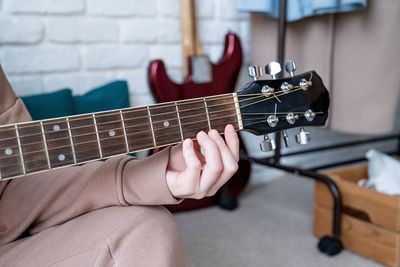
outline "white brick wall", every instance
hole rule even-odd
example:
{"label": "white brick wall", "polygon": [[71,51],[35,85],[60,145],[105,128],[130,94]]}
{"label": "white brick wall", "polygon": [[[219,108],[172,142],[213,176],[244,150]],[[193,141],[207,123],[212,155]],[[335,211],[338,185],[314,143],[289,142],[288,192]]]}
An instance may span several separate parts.
{"label": "white brick wall", "polygon": [[[66,88],[72,88],[76,94],[83,93],[92,88],[117,79],[128,80],[132,105],[141,105],[153,103],[147,80],[147,66],[152,59],[162,59],[166,65],[171,79],[178,81],[182,80],[182,60],[179,0],[8,0],[0,0],[0,62],[17,94],[26,95]],[[206,53],[210,55],[211,60],[216,61],[222,56],[224,37],[228,30],[235,32],[241,37],[245,55],[249,55],[249,22],[247,14],[238,14],[234,8],[234,0],[197,0],[198,27],[201,43]]]}

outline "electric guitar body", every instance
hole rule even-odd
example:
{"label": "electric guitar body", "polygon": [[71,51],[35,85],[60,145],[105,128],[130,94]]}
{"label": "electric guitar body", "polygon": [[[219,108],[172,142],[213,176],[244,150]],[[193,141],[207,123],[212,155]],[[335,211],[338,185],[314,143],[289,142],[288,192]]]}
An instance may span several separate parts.
{"label": "electric guitar body", "polygon": [[[188,99],[228,93],[232,93],[235,87],[243,59],[242,49],[239,38],[233,33],[228,33],[225,37],[225,44],[223,54],[219,62],[215,64],[208,61],[208,58],[202,54],[202,50],[199,44],[196,31],[194,4],[193,0],[181,0],[182,37],[184,82],[180,84],[176,83],[169,78],[164,63],[160,60],[155,60],[150,63],[148,70],[148,77],[151,90],[155,100],[160,103]],[[234,175],[215,197],[211,197],[200,200],[186,200],[180,204],[168,207],[171,211],[182,211],[192,209],[196,209],[213,205],[219,203],[221,207],[228,209],[234,209],[237,205],[236,197],[243,191],[248,182],[250,174],[251,167],[249,162],[245,160],[239,160],[239,171]],[[241,139],[240,144],[241,154],[248,154]]]}

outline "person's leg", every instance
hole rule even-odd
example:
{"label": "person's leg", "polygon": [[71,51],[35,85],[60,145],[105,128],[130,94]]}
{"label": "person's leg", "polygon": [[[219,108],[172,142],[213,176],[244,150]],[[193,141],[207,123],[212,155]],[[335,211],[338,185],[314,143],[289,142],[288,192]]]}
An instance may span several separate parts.
{"label": "person's leg", "polygon": [[154,207],[132,206],[130,207],[111,207],[98,210],[80,216],[61,225],[49,228],[35,235],[9,243],[0,247],[0,266],[102,266],[184,266],[183,248],[179,229],[172,215],[164,207]]}

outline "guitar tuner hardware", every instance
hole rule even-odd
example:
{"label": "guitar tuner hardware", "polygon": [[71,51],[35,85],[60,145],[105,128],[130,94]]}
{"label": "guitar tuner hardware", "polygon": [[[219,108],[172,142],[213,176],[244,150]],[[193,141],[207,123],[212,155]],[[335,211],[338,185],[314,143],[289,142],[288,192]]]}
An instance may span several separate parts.
{"label": "guitar tuner hardware", "polygon": [[289,136],[286,130],[282,130],[283,142],[284,140],[285,147],[289,147],[290,145]]}
{"label": "guitar tuner hardware", "polygon": [[299,86],[302,87],[303,90],[307,90],[311,85],[312,87],[312,83],[311,81],[307,81],[307,80],[303,78],[303,79],[300,80]]}
{"label": "guitar tuner hardware", "polygon": [[252,65],[250,66],[249,66],[248,70],[249,76],[253,78],[254,81],[257,81],[262,75],[262,71],[260,66],[258,65]]}
{"label": "guitar tuner hardware", "polygon": [[269,62],[265,67],[265,73],[271,76],[273,78],[271,79],[276,79],[277,77],[275,76],[281,72],[281,65],[277,62]]}
{"label": "guitar tuner hardware", "polygon": [[289,113],[286,115],[286,119],[289,124],[294,124],[295,122],[299,117],[300,116],[293,114],[295,113]]}
{"label": "guitar tuner hardware", "polygon": [[305,117],[307,121],[313,121],[316,115],[315,112],[314,112],[310,109],[311,110],[307,110],[304,114]]}
{"label": "guitar tuner hardware", "polygon": [[261,151],[265,152],[269,152],[275,150],[276,148],[276,144],[274,140],[270,139],[268,135],[266,133],[264,136],[264,140],[260,143],[260,147]]}
{"label": "guitar tuner hardware", "polygon": [[275,92],[275,89],[274,88],[267,85],[264,85],[261,90],[261,94],[262,93],[266,95],[267,95],[271,94]]}
{"label": "guitar tuner hardware", "polygon": [[296,141],[298,144],[305,145],[309,143],[311,138],[309,132],[305,131],[304,127],[301,127],[299,132],[296,136]]}
{"label": "guitar tuner hardware", "polygon": [[293,77],[294,76],[294,72],[296,69],[296,64],[294,60],[288,60],[285,64],[285,70],[289,73],[290,77]]}
{"label": "guitar tuner hardware", "polygon": [[271,115],[267,118],[267,122],[270,127],[276,127],[276,126],[279,121],[278,117],[275,115]]}
{"label": "guitar tuner hardware", "polygon": [[282,89],[280,90],[287,91],[293,89],[293,85],[286,82],[283,82],[280,88]]}

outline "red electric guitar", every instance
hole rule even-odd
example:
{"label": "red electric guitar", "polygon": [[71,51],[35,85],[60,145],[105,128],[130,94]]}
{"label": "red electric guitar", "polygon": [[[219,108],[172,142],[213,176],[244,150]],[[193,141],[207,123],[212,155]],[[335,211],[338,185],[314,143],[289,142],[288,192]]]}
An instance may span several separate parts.
{"label": "red electric guitar", "polygon": [[[242,62],[242,51],[239,39],[234,33],[228,33],[225,38],[225,47],[223,55],[220,61],[216,64],[210,63],[207,56],[204,55],[196,32],[196,26],[195,5],[194,0],[181,0],[181,15],[182,37],[183,59],[183,72],[185,80],[182,84],[178,84],[170,80],[166,72],[165,66],[161,60],[155,60],[150,63],[148,71],[148,76],[151,89],[154,97],[158,103],[209,96],[218,94],[233,93]],[[185,200],[182,204],[169,207],[172,211],[179,211],[200,208],[213,205],[217,202],[222,207],[228,209],[234,209],[237,205],[236,197],[243,191],[249,179],[250,173],[250,163],[245,160],[240,160],[239,165],[239,170],[231,179],[220,191],[216,198],[207,198],[200,200]],[[241,140],[241,154],[247,154],[245,147]]]}

